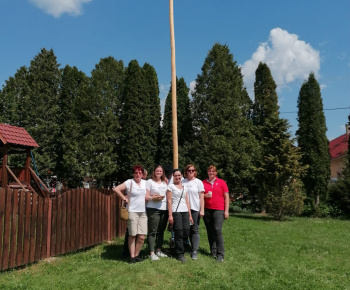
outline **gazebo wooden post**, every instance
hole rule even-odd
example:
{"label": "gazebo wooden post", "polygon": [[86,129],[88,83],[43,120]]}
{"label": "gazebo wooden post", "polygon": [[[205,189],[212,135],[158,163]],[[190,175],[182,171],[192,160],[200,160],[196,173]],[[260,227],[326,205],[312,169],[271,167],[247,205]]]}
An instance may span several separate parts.
{"label": "gazebo wooden post", "polygon": [[28,148],[26,150],[26,155],[27,155],[26,159],[25,168],[25,183],[26,181],[29,185],[30,183],[30,171],[29,171],[31,156],[31,150],[32,149]]}
{"label": "gazebo wooden post", "polygon": [[8,148],[7,144],[4,144],[3,151],[3,156],[2,169],[1,186],[2,188],[6,188],[8,184],[8,180],[7,171],[6,167],[8,162]]}
{"label": "gazebo wooden post", "polygon": [[171,68],[172,102],[172,115],[173,149],[173,167],[174,169],[178,168],[178,144],[177,121],[177,111],[176,88],[176,76],[175,53],[175,38],[174,31],[173,0],[169,0],[169,13],[170,31],[171,53]]}

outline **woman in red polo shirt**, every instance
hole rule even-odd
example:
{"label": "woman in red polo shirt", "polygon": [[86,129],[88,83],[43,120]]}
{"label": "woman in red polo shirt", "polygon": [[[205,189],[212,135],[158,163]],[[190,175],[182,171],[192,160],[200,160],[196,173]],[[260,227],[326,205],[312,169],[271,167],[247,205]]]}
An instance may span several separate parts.
{"label": "woman in red polo shirt", "polygon": [[208,175],[208,179],[203,180],[204,190],[205,190],[204,199],[205,203],[204,210],[204,215],[203,219],[207,230],[207,234],[210,247],[211,254],[216,258],[218,262],[223,262],[224,258],[224,243],[223,239],[222,230],[223,221],[229,217],[229,191],[226,183],[224,180],[217,178],[217,170],[215,166],[212,165],[207,168]]}

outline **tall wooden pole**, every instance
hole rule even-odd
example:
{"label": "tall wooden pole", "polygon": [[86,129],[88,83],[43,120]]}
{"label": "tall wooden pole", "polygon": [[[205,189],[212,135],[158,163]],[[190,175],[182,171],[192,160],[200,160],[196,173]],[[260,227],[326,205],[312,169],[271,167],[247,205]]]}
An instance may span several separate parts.
{"label": "tall wooden pole", "polygon": [[169,9],[170,27],[170,31],[171,53],[171,68],[172,102],[172,121],[173,143],[173,169],[178,168],[178,145],[177,122],[177,112],[176,89],[176,76],[175,53],[175,46],[174,23],[173,0],[169,0]]}

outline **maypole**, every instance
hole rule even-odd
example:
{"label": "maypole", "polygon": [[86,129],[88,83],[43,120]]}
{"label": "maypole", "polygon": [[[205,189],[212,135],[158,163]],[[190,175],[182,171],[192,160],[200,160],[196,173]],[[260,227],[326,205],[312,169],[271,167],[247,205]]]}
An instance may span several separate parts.
{"label": "maypole", "polygon": [[176,76],[175,53],[175,44],[174,25],[173,0],[169,0],[169,9],[170,27],[170,31],[171,53],[171,75],[172,97],[172,121],[173,143],[173,168],[178,168],[178,146],[177,123],[177,112],[176,89]]}

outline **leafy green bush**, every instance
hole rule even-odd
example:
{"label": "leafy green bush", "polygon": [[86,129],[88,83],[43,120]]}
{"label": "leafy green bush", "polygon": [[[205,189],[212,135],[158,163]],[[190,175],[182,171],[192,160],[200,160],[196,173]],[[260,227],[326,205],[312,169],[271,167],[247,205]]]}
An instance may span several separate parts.
{"label": "leafy green bush", "polygon": [[302,189],[302,184],[300,180],[293,179],[286,184],[279,193],[268,194],[267,199],[267,205],[268,213],[276,220],[281,220],[287,217],[291,216],[295,216],[301,214],[303,210],[304,202],[304,195]]}

